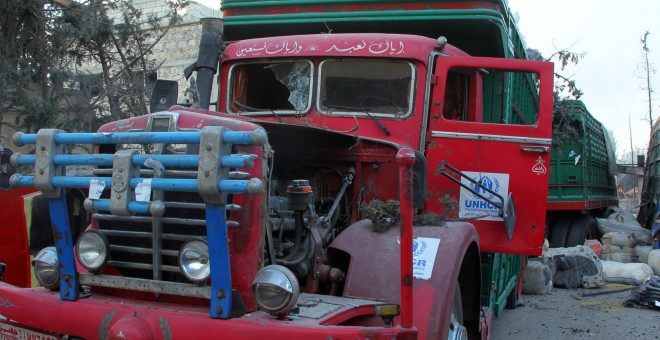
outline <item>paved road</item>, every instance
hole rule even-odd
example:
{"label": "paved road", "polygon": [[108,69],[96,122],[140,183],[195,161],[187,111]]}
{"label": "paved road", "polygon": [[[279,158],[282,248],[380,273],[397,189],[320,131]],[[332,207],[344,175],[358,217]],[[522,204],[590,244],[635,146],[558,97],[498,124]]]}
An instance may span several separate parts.
{"label": "paved road", "polygon": [[551,293],[544,295],[524,295],[525,305],[514,310],[505,310],[499,318],[493,320],[491,340],[508,339],[542,339],[546,340],[565,339],[660,339],[660,309],[655,310],[621,307],[628,296],[630,292],[624,292],[592,297],[582,297],[581,294],[619,290],[626,287],[619,285],[609,285],[599,289],[579,289],[571,290],[554,288]]}

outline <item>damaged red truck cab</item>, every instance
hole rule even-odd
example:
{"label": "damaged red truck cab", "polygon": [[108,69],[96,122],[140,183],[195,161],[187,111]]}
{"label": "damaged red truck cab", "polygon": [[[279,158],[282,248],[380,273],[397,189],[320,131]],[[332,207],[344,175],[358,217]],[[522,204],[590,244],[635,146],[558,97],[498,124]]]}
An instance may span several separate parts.
{"label": "damaged red truck cab", "polygon": [[[488,324],[482,304],[481,251],[539,256],[543,240],[551,126],[553,69],[550,63],[504,58],[471,57],[445,40],[412,35],[375,33],[336,33],[246,39],[227,44],[220,59],[217,111],[174,106],[164,111],[107,124],[94,134],[71,134],[56,130],[16,136],[17,143],[36,145],[36,155],[15,155],[15,165],[35,165],[35,176],[14,176],[14,186],[35,186],[49,198],[56,245],[37,255],[35,271],[44,288],[25,289],[0,282],[2,331],[51,337],[90,338],[206,338],[251,339],[259,337],[298,339],[418,339],[488,337]],[[63,188],[88,188],[91,193],[84,206],[92,215],[92,224],[76,241],[72,238],[62,197]],[[77,164],[97,166],[92,177],[72,178],[61,175],[65,166]],[[67,155],[66,144],[96,143],[96,155]],[[375,225],[388,225],[389,229],[374,231]],[[513,96],[509,90],[515,85],[520,96]]]}

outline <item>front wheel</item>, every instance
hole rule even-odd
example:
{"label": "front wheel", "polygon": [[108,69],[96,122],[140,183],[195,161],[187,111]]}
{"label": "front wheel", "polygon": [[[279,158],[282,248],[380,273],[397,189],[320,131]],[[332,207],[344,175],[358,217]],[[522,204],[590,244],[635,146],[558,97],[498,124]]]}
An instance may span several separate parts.
{"label": "front wheel", "polygon": [[454,294],[454,298],[452,311],[449,330],[448,339],[453,340],[461,340],[468,339],[468,335],[467,328],[463,324],[463,309],[461,291],[459,282],[456,282],[455,287]]}

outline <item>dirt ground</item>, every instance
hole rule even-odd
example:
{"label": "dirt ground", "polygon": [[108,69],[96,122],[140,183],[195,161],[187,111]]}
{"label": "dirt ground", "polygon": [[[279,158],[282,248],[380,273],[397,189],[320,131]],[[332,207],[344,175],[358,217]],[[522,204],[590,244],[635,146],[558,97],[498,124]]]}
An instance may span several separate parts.
{"label": "dirt ground", "polygon": [[630,292],[621,292],[596,296],[581,296],[584,294],[608,292],[624,289],[630,286],[614,284],[609,284],[602,288],[596,289],[563,289],[553,288],[551,293],[544,295],[523,295],[525,305],[512,310],[504,310],[500,317],[493,319],[491,339],[495,340],[506,339],[542,339],[546,340],[567,339],[660,339],[660,309],[653,310],[622,307]]}

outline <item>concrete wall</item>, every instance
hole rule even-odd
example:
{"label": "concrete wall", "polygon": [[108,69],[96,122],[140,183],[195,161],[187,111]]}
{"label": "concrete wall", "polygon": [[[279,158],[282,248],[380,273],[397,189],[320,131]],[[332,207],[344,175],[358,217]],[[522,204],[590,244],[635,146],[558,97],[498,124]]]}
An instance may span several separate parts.
{"label": "concrete wall", "polygon": [[[217,18],[222,16],[221,12],[192,1],[180,14],[183,20],[178,24],[170,28],[166,35],[162,38],[154,48],[151,57],[158,63],[163,63],[157,71],[157,79],[176,80],[179,85],[179,92],[178,103],[186,103],[185,91],[189,86],[189,82],[185,80],[183,73],[184,68],[193,63],[197,57],[199,41],[201,34],[201,26],[200,19],[210,17]],[[161,17],[171,11],[165,0],[133,0],[133,6],[141,10],[145,16],[151,14]],[[217,101],[217,93],[215,90],[212,94],[211,102]],[[110,13],[110,16],[120,15],[120,13]]]}

